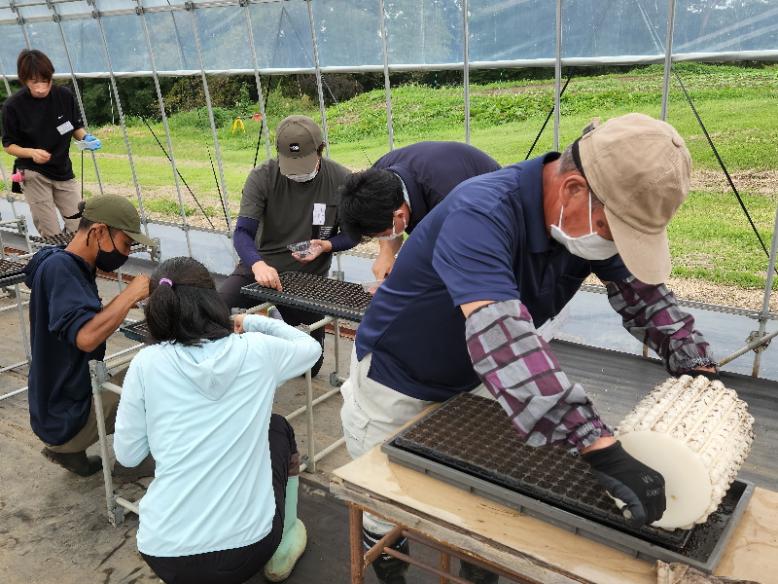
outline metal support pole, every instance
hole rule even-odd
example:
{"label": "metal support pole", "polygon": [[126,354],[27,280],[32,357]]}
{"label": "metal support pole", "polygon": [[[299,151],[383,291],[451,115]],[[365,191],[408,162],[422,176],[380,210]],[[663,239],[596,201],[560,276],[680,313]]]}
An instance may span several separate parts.
{"label": "metal support pole", "polygon": [[674,27],[675,10],[676,0],[668,0],[668,5],[667,26],[665,44],[665,56],[662,101],[661,114],[661,120],[667,120],[668,104],[670,84],[670,76],[672,68],[672,54]]}
{"label": "metal support pole", "polygon": [[27,360],[31,363],[31,350],[24,316],[23,303],[23,299],[19,285],[18,283],[14,286],[16,298],[17,308],[20,327],[20,333],[22,338],[23,346]]}
{"label": "metal support pole", "polygon": [[553,146],[554,150],[559,150],[560,137],[559,137],[561,117],[560,109],[561,101],[561,69],[562,33],[562,0],[556,0],[556,36],[555,59],[555,96]]}
{"label": "metal support pole", "polygon": [[24,38],[25,44],[26,49],[30,50],[32,48],[28,33],[26,29],[24,17],[20,14],[16,5],[14,1],[12,0],[8,2],[8,6],[11,10],[17,17],[17,23],[20,27]]}
{"label": "metal support pole", "polygon": [[211,98],[203,61],[201,41],[195,14],[195,6],[192,4],[187,4],[198,58],[204,91],[209,119],[214,145],[221,186],[227,231],[231,233],[232,229],[229,207],[229,202],[228,191],[224,174],[223,163],[217,129],[214,118]]}
{"label": "metal support pole", "polygon": [[[762,309],[759,316],[759,325],[757,335],[757,339],[761,339],[765,334],[765,328],[770,316],[770,302],[775,274],[776,258],[778,254],[778,208],[777,208],[774,222],[774,226],[765,287],[764,292]],[[758,378],[761,361],[761,350],[755,350],[752,375]]]}
{"label": "metal support pole", "polygon": [[329,149],[328,130],[326,116],[326,111],[323,94],[322,77],[319,58],[318,45],[312,8],[311,0],[306,0],[313,52],[314,64],[316,77],[323,138],[325,143],[325,153],[329,157]]}
{"label": "metal support pole", "polygon": [[109,70],[110,84],[113,91],[119,117],[123,138],[127,152],[133,183],[135,188],[138,205],[138,209],[145,234],[149,237],[148,224],[148,220],[145,213],[140,185],[138,180],[131,146],[126,125],[124,113],[119,94],[118,89],[106,36],[99,12],[95,11],[93,14],[98,26],[107,65]]}
{"label": "metal support pole", "polygon": [[308,460],[306,462],[306,470],[315,474],[316,470],[315,445],[314,430],[313,394],[311,370],[307,370],[305,374],[306,384],[306,405],[307,409],[306,414],[307,440],[306,439]]}
{"label": "metal support pole", "polygon": [[380,20],[380,27],[382,43],[383,62],[385,93],[388,140],[389,151],[394,150],[394,136],[393,119],[389,65],[388,37],[386,27],[386,20],[384,0],[379,0]]}
{"label": "metal support pole", "polygon": [[101,457],[103,462],[102,467],[106,500],[107,514],[109,522],[114,526],[120,525],[123,520],[123,510],[117,506],[114,497],[112,477],[109,462],[109,456],[102,398],[102,386],[108,379],[108,373],[105,363],[101,361],[90,361],[89,365],[95,411],[95,416],[97,424]]}
{"label": "metal support pole", "polygon": [[181,190],[168,119],[166,113],[163,95],[160,86],[155,57],[151,41],[142,0],[137,0],[138,8],[138,12],[141,18],[147,50],[149,54],[155,88],[163,126],[165,133],[172,170],[179,206],[181,219],[189,257],[193,256],[191,239],[185,207]]}
{"label": "metal support pole", "polygon": [[[52,11],[54,21],[57,23],[71,75],[71,80],[74,88],[74,92],[85,129],[88,131],[88,122],[79,86],[77,80],[67,40],[61,22],[61,18],[54,3],[50,3],[49,6]],[[89,154],[91,155],[100,194],[104,194],[102,182],[95,152],[90,149]]]}
{"label": "metal support pole", "polygon": [[265,141],[266,159],[269,160],[272,156],[269,131],[269,126],[265,108],[265,104],[259,70],[259,65],[253,32],[253,24],[251,16],[250,8],[248,1],[244,6],[249,41],[253,63],[255,79],[258,95],[258,105],[260,113],[262,117],[262,124],[263,136]]}
{"label": "metal support pole", "polygon": [[470,102],[469,79],[469,6],[468,0],[463,0],[463,78],[464,100],[465,136],[465,142],[470,145]]}
{"label": "metal support pole", "polygon": [[330,383],[332,386],[339,387],[342,383],[340,375],[340,357],[341,353],[340,346],[340,321],[336,317],[333,322],[334,334],[334,347],[335,369],[330,378]]}

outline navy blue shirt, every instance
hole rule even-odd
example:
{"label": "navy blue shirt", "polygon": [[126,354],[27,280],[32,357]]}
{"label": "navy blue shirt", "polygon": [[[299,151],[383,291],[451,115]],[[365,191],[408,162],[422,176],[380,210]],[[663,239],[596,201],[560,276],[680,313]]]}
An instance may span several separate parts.
{"label": "navy blue shirt", "polygon": [[357,358],[373,353],[368,377],[404,394],[423,400],[443,401],[457,393],[473,389],[479,382],[466,347],[465,320],[460,305],[470,302],[484,300],[500,301],[518,299],[527,307],[537,327],[560,312],[592,271],[604,280],[622,280],[630,275],[619,256],[602,261],[589,261],[571,254],[548,236],[543,207],[542,173],[544,163],[558,159],[559,153],[549,154],[471,179],[459,185],[428,216],[405,243],[389,277],[378,289],[358,329],[356,340]]}
{"label": "navy blue shirt", "polygon": [[405,230],[410,234],[419,222],[458,185],[469,178],[501,169],[499,164],[485,153],[469,145],[458,142],[420,142],[388,153],[374,163],[373,168],[387,170],[395,173],[402,179],[407,189],[410,202],[411,218]]}
{"label": "navy blue shirt", "polygon": [[76,337],[81,327],[94,317],[102,308],[95,279],[94,269],[81,257],[58,248],[46,248],[35,254],[25,269],[27,286],[32,290],[29,303],[32,359],[28,377],[28,395],[31,426],[36,435],[48,445],[60,445],[74,437],[86,423],[91,405],[91,385],[88,364],[89,360],[103,360],[105,352],[105,342],[89,354],[76,347]]}

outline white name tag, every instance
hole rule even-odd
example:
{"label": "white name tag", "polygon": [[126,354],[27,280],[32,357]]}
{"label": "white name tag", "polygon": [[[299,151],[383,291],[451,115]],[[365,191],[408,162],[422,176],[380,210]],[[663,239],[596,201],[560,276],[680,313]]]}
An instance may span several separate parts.
{"label": "white name tag", "polygon": [[60,134],[61,135],[65,135],[65,134],[74,130],[74,127],[70,121],[66,121],[58,126],[56,128]]}
{"label": "white name tag", "polygon": [[320,226],[325,224],[326,209],[326,204],[319,203],[315,203],[313,207],[312,225],[316,226]]}

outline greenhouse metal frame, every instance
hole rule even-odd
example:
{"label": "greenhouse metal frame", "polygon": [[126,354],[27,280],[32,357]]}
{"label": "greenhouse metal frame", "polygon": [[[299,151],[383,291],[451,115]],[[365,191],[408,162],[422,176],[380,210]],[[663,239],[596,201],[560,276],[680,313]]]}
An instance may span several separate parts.
{"label": "greenhouse metal frame", "polygon": [[[199,76],[202,82],[225,214],[226,231],[212,230],[229,236],[232,226],[221,152],[207,76],[244,74],[254,76],[260,114],[266,119],[261,75],[314,74],[325,143],[327,132],[323,74],[381,72],[384,76],[388,149],[394,148],[390,73],[432,70],[461,70],[463,74],[464,139],[470,141],[469,71],[478,68],[555,67],[553,145],[558,150],[563,67],[663,63],[661,118],[666,119],[673,62],[686,61],[778,60],[778,2],[767,0],[364,0],[221,0],[199,1],[163,0],[0,0],[0,32],[5,40],[0,49],[0,75],[10,96],[16,56],[23,47],[46,51],[58,72],[54,77],[71,79],[85,125],[88,121],[76,79],[107,78],[115,101],[140,215],[147,234],[149,225],[116,79],[124,77],[153,77],[181,219],[181,223],[167,223],[182,230],[189,256],[193,254],[190,230],[197,229],[188,224],[170,129],[160,83],[160,77]],[[777,209],[758,330],[749,344],[727,360],[762,346],[778,333],[766,333],[778,241],[778,213]],[[267,122],[262,126],[266,157],[272,156]],[[104,190],[96,156],[91,154],[100,193]],[[7,186],[8,172],[0,164],[0,173]],[[754,372],[758,371],[759,351],[755,352]]]}

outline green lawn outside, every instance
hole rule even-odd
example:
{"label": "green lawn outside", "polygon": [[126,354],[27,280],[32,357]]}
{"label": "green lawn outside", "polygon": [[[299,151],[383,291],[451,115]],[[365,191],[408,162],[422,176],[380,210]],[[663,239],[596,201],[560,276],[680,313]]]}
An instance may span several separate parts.
{"label": "green lawn outside", "polygon": [[[750,68],[731,66],[684,64],[676,66],[729,169],[741,178],[758,173],[761,177],[758,190],[749,182],[742,189],[746,202],[768,246],[778,197],[778,65]],[[767,261],[721,172],[708,175],[703,191],[691,193],[670,228],[675,275],[747,287],[763,286]],[[523,160],[552,103],[553,83],[547,80],[471,86],[471,142],[505,165]],[[561,145],[569,144],[592,117],[608,118],[633,111],[660,115],[662,69],[650,66],[625,73],[574,78],[562,100]],[[462,87],[401,86],[392,91],[396,147],[422,140],[464,140],[464,112]],[[384,91],[373,91],[328,108],[330,157],[354,169],[365,168],[388,150]],[[214,154],[213,141],[204,110],[170,116],[177,167],[219,227],[225,225],[206,148]],[[179,212],[171,167],[142,121],[129,119],[129,138],[147,210],[175,219]],[[237,213],[242,185],[252,166],[259,123],[245,120],[246,133],[231,133],[229,120],[218,131],[231,214]],[[106,191],[135,195],[121,129],[117,125],[91,129],[105,144],[96,156]],[[686,139],[697,170],[718,171],[718,164],[678,86],[674,81],[668,119]],[[275,125],[287,114],[302,113],[320,119],[317,104],[307,99],[287,99],[273,93],[267,105],[272,138]],[[552,148],[552,127],[550,123],[534,152],[539,154]],[[96,178],[90,157],[85,158],[87,192],[95,191]],[[201,214],[182,185],[187,215],[195,217]],[[154,122],[152,127],[167,148],[162,123]],[[73,147],[72,156],[77,177],[80,173],[80,154]],[[9,170],[12,160],[3,153],[3,164]],[[264,143],[260,149],[260,162],[265,156]]]}

